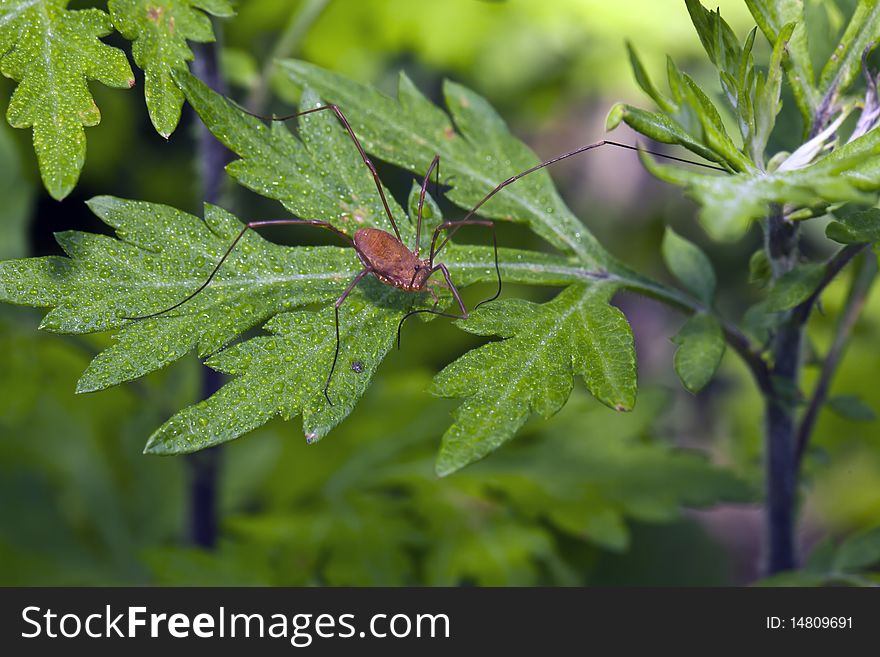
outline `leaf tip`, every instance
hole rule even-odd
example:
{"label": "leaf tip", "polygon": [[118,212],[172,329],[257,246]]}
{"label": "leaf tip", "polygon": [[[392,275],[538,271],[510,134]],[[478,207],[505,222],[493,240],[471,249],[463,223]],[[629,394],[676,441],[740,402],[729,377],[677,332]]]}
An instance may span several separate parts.
{"label": "leaf tip", "polygon": [[118,204],[118,199],[108,195],[101,195],[90,198],[84,202],[94,214],[100,218],[105,219],[113,209],[114,206]]}
{"label": "leaf tip", "polygon": [[76,386],[75,390],[75,394],[83,394],[93,392],[99,389],[100,386],[95,385],[94,381],[88,378],[86,374],[78,380]]}
{"label": "leaf tip", "polygon": [[440,460],[435,462],[434,471],[437,477],[444,478],[458,470],[460,466],[451,465]]}
{"label": "leaf tip", "polygon": [[617,128],[623,120],[625,115],[626,109],[625,105],[622,103],[616,103],[610,110],[606,118],[605,125],[606,132],[609,132]]}

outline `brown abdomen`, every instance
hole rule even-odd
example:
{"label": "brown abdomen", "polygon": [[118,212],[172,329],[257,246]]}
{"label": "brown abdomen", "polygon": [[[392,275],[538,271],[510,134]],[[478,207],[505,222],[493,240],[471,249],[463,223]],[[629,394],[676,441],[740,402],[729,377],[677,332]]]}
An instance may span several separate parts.
{"label": "brown abdomen", "polygon": [[357,231],[354,236],[354,242],[359,256],[365,266],[371,268],[385,282],[400,287],[405,287],[410,283],[415,267],[419,262],[415,255],[394,236],[382,230],[373,228],[365,228]]}

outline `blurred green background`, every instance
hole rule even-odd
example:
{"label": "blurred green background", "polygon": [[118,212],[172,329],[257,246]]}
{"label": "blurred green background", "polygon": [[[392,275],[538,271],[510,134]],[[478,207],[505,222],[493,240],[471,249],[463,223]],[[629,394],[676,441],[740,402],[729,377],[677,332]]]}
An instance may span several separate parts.
{"label": "blurred green background", "polygon": [[[749,583],[759,576],[761,529],[761,403],[735,356],[728,354],[717,379],[697,398],[682,390],[672,371],[673,336],[684,319],[654,301],[624,295],[616,299],[631,321],[638,342],[640,396],[635,412],[622,416],[598,404],[579,386],[568,405],[551,421],[532,421],[516,440],[485,460],[443,480],[434,476],[431,462],[454,405],[425,393],[432,374],[478,342],[442,320],[419,326],[382,366],[370,391],[347,421],[319,444],[307,447],[298,423],[277,421],[219,450],[216,482],[219,529],[213,546],[197,546],[192,539],[194,481],[199,459],[142,456],[146,437],[173,412],[202,397],[203,369],[194,357],[132,384],[90,395],[73,395],[76,379],[111,336],[64,337],[36,331],[41,315],[28,309],[0,307],[0,584],[485,585],[717,585]],[[623,40],[632,39],[652,73],[662,73],[667,52],[699,81],[716,86],[684,7],[677,0],[556,0],[552,2],[455,0],[425,3],[403,0],[241,0],[236,18],[215,25],[231,95],[266,112],[289,112],[300,91],[270,82],[272,53],[297,56],[392,92],[402,69],[437,103],[445,76],[485,94],[520,136],[545,158],[603,137],[604,114],[617,99],[645,105],[630,74]],[[166,142],[149,125],[139,79],[135,90],[124,92],[91,85],[104,120],[88,132],[88,154],[80,185],[63,203],[51,200],[40,186],[29,133],[0,124],[0,258],[59,253],[51,233],[72,228],[105,232],[82,202],[99,193],[164,203],[200,213],[201,195],[195,119],[187,108],[179,130]],[[552,172],[570,206],[613,254],[640,271],[669,281],[658,254],[665,224],[703,246],[717,267],[723,310],[736,319],[757,296],[745,273],[748,257],[761,243],[756,229],[740,244],[713,245],[694,222],[694,206],[676,191],[650,179],[632,154],[605,149],[557,166]],[[824,411],[804,473],[799,539],[805,555],[821,539],[880,524],[880,422],[844,420]],[[880,297],[874,293],[835,381],[832,395],[857,393],[880,409],[876,341],[880,323]],[[281,207],[228,184],[220,205],[251,219],[281,216]],[[807,0],[814,50],[826,54],[842,21],[825,3]],[[846,282],[831,288],[810,332],[816,346],[827,347]],[[715,1],[742,38],[752,21],[740,0]],[[412,178],[390,166],[379,166],[384,182],[402,199]],[[502,226],[501,243],[542,248],[524,231]],[[798,130],[791,102],[780,117],[779,141]],[[554,292],[510,287],[504,292],[544,301]],[[808,232],[808,249],[824,253],[821,225]],[[286,48],[278,45],[285,26],[298,26]],[[300,236],[280,230],[271,237],[295,245]],[[9,98],[13,83],[2,80],[2,98]]]}

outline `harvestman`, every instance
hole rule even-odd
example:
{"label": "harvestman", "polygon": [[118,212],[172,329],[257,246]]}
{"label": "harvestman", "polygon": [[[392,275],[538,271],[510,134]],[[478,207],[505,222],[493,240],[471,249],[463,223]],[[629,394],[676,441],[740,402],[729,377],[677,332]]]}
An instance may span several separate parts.
{"label": "harvestman", "polygon": [[[502,288],[495,226],[492,221],[472,218],[478,209],[502,189],[523,177],[556,162],[605,145],[610,145],[634,151],[643,150],[631,145],[605,140],[586,145],[538,164],[509,178],[495,187],[460,220],[442,222],[433,230],[429,258],[420,258],[420,239],[423,209],[427,185],[433,171],[439,166],[440,156],[436,154],[428,169],[420,190],[414,250],[404,245],[397,225],[393,217],[374,164],[370,160],[340,108],[334,104],[327,104],[271,120],[285,120],[327,110],[334,113],[355,145],[364,163],[370,171],[394,234],[378,228],[364,228],[356,231],[353,238],[324,220],[291,218],[253,221],[247,223],[233,241],[205,281],[192,294],[166,309],[146,315],[124,318],[132,320],[141,320],[164,314],[185,304],[208,286],[247,231],[272,225],[310,225],[330,230],[351,244],[364,267],[347,286],[334,305],[336,342],[333,361],[323,391],[327,404],[333,405],[328,395],[329,385],[337,363],[340,348],[339,309],[358,283],[371,273],[382,283],[409,292],[417,293],[428,292],[434,300],[433,308],[412,310],[406,313],[398,323],[397,342],[400,347],[400,331],[405,320],[416,314],[425,313],[458,319],[468,319],[469,313],[444,263],[435,263],[435,259],[451,238],[462,226],[473,225],[485,226],[491,230],[498,287],[493,296],[477,304],[474,309],[499,297]],[[441,272],[461,314],[447,313],[435,310],[440,301],[434,289],[437,283],[429,284],[429,280],[436,271]],[[647,150],[645,152],[664,158],[725,171],[721,168]],[[437,247],[437,240],[445,230],[446,235]],[[242,110],[260,119],[264,117]]]}

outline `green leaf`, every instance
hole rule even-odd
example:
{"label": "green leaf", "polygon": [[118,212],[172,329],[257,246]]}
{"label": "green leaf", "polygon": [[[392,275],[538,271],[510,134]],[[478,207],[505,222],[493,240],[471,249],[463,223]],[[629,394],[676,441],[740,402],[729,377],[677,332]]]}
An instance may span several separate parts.
{"label": "green leaf", "polygon": [[815,86],[815,77],[809,50],[804,12],[804,4],[802,0],[745,0],[750,12],[769,43],[777,45],[782,27],[793,22],[795,27],[786,47],[787,56],[783,58],[783,65],[796,102],[804,121],[804,133],[808,132],[813,121],[814,115],[821,101],[821,94]]}
{"label": "green leaf", "polygon": [[772,279],[773,272],[772,265],[766,252],[763,248],[758,248],[752,255],[749,260],[749,277],[748,282],[759,287],[765,287]]}
{"label": "green leaf", "polygon": [[724,337],[720,323],[715,317],[704,313],[691,316],[672,341],[679,346],[674,357],[675,370],[686,389],[692,393],[697,393],[711,380],[720,363],[726,348]]}
{"label": "green leaf", "polygon": [[[298,118],[298,139],[281,122],[274,122],[269,126],[242,111],[188,72],[176,72],[175,76],[189,101],[211,132],[241,158],[227,166],[228,173],[241,184],[264,196],[280,201],[290,212],[299,217],[329,221],[351,236],[358,228],[372,226],[388,231],[392,230],[371,174],[361,159],[354,144],[330,111],[317,112]],[[413,226],[403,220],[404,212],[385,189],[391,212],[404,237],[413,234]],[[303,95],[301,106],[305,108],[321,106],[323,102],[311,91]]]}
{"label": "green leaf", "polygon": [[865,49],[874,46],[880,37],[880,3],[876,0],[860,0],[836,49],[821,72],[819,83],[822,94],[832,100],[845,91],[860,73],[862,55]]}
{"label": "green leaf", "polygon": [[749,227],[751,221],[765,217],[770,204],[777,203],[805,207],[844,202],[872,203],[880,186],[880,131],[874,130],[833,151],[820,160],[798,169],[767,172],[753,171],[731,175],[712,175],[658,163],[642,154],[642,160],[647,168],[660,179],[682,186],[701,204],[700,219],[709,234],[720,240],[738,240]]}
{"label": "green leaf", "polygon": [[[195,451],[228,441],[264,424],[277,414],[286,419],[303,415],[303,432],[309,442],[317,441],[349,414],[366,389],[378,365],[395,342],[397,324],[405,312],[399,301],[400,292],[373,281],[366,300],[358,296],[347,300],[340,312],[340,354],[329,391],[332,407],[324,400],[323,389],[332,364],[336,341],[333,311],[287,313],[276,316],[264,327],[274,335],[255,338],[227,349],[208,361],[208,365],[235,378],[208,399],[175,414],[150,437],[145,452],[157,454],[173,454]],[[357,369],[351,365],[356,361],[362,364]]]}
{"label": "green leaf", "polygon": [[689,104],[698,118],[702,127],[702,141],[714,151],[722,156],[724,161],[735,171],[748,171],[754,169],[753,163],[740,152],[727,133],[720,115],[714,104],[690,76],[682,74],[685,96]]}
{"label": "green leaf", "polygon": [[651,80],[648,74],[640,60],[631,42],[627,40],[626,45],[635,78],[640,87],[663,111],[671,113],[677,109],[677,105],[658,90]]}
{"label": "green leaf", "polygon": [[840,395],[828,399],[826,403],[829,409],[840,416],[853,421],[871,422],[875,420],[877,416],[873,409],[869,406],[858,395]]}
{"label": "green leaf", "polygon": [[582,376],[590,392],[603,403],[620,411],[630,410],[635,402],[636,386],[635,357],[632,333],[622,312],[607,304],[617,285],[606,283],[569,286],[551,302],[541,305],[519,300],[505,300],[485,307],[474,313],[470,321],[460,323],[462,328],[475,334],[505,338],[469,352],[442,370],[435,379],[431,392],[440,396],[464,398],[464,403],[456,410],[454,423],[444,436],[436,467],[438,474],[446,475],[483,457],[511,438],[533,412],[545,417],[553,415],[564,405],[571,392],[575,374]]}
{"label": "green leaf", "polygon": [[811,263],[797,266],[774,281],[768,290],[767,296],[764,302],[765,310],[769,312],[779,312],[791,309],[808,299],[817,289],[825,274],[826,268],[822,263]]}
{"label": "green leaf", "polygon": [[[440,154],[443,176],[452,187],[446,196],[458,206],[469,209],[506,178],[538,163],[538,158],[525,144],[513,138],[503,121],[482,97],[460,85],[446,81],[444,95],[451,117],[428,101],[403,74],[400,79],[397,101],[371,88],[305,62],[289,60],[280,63],[279,70],[296,85],[312,87],[325,99],[341,106],[368,153],[415,172],[425,172],[435,154]],[[608,264],[611,259],[585,227],[572,215],[555,190],[547,171],[540,171],[526,177],[496,195],[479,210],[481,214],[490,218],[523,222],[557,248],[576,255],[586,263]]]}
{"label": "green leaf", "polygon": [[33,128],[33,141],[44,185],[53,197],[60,200],[70,193],[77,181],[85,159],[86,142],[83,126],[96,126],[102,117],[87,87],[87,80],[97,80],[111,87],[128,88],[135,84],[125,53],[98,40],[112,31],[109,15],[97,9],[66,11],[68,0],[7,0],[0,5],[0,52],[5,53],[0,61],[0,73],[20,82],[13,95],[7,111],[7,119],[14,128]]}
{"label": "green leaf", "polygon": [[186,63],[194,58],[187,44],[187,40],[205,43],[215,41],[210,19],[203,11],[223,18],[234,15],[232,5],[226,0],[108,0],[108,7],[115,27],[123,36],[132,41],[132,52],[136,63],[145,73],[145,98],[151,120],[158,133],[167,139],[179,123],[184,96],[171,77],[172,70],[186,68]]}
{"label": "green leaf", "polygon": [[661,249],[664,260],[669,269],[684,286],[708,306],[712,304],[715,292],[716,278],[711,262],[699,247],[674,232],[671,228],[667,227],[665,231]]}
{"label": "green leaf", "polygon": [[833,566],[836,570],[846,572],[858,571],[874,565],[880,561],[880,526],[859,532],[850,537],[840,545],[834,557]]}
{"label": "green leaf", "polygon": [[[205,207],[205,221],[169,207],[102,197],[91,201],[92,210],[117,230],[118,239],[80,233],[63,233],[59,238],[70,258],[38,258],[0,263],[0,301],[51,308],[42,325],[49,330],[79,333],[120,329],[115,343],[96,357],[79,382],[79,391],[97,390],[160,368],[194,349],[214,367],[237,377],[204,403],[181,411],[152,436],[149,450],[164,453],[191,451],[234,438],[276,416],[304,415],[304,434],[319,439],[351,411],[396,336],[397,323],[404,312],[429,305],[426,295],[409,294],[366,278],[347,298],[340,311],[340,358],[330,384],[331,406],[321,394],[336,348],[332,304],[362,267],[354,250],[335,247],[280,247],[248,232],[208,286],[174,310],[139,322],[124,319],[159,312],[190,297],[207,279],[243,227],[232,215],[212,206]],[[327,220],[349,236],[364,225],[391,229],[371,175],[342,126],[330,111],[301,116],[297,138],[281,123],[269,127],[230,104],[186,72],[173,73],[207,125],[242,158],[228,166],[232,175],[258,192],[278,200],[300,217]],[[578,363],[564,362],[529,343],[534,326],[522,326],[523,338],[506,342],[512,358],[535,357],[532,376],[551,367],[568,375],[581,374],[599,400],[625,411],[633,406],[635,391],[634,358],[631,333],[621,313],[607,304],[613,291],[623,286],[687,306],[690,301],[679,292],[638,275],[616,262],[583,228],[576,256],[565,257],[507,249],[497,251],[504,282],[569,286],[553,303],[538,307],[550,334],[558,313],[561,328],[556,337]],[[493,248],[450,243],[441,255],[457,287],[496,280]],[[484,112],[468,119],[480,99],[458,96],[458,125],[463,131],[492,135],[494,152],[515,152],[525,148]],[[412,244],[414,221],[387,195],[405,244]],[[220,352],[241,335],[264,324],[273,335],[258,337]],[[542,183],[521,193],[530,203],[556,191]],[[315,107],[322,102],[311,90],[303,92],[303,107]],[[453,134],[462,155],[477,148]],[[491,312],[488,305],[462,326],[468,330],[480,316]],[[438,221],[441,213],[429,197],[427,206]],[[324,311],[298,310],[309,303],[324,307]],[[446,116],[428,104],[426,109]]]}
{"label": "green leaf", "polygon": [[692,21],[705,50],[713,63],[722,71],[731,71],[737,66],[739,58],[739,47],[734,34],[729,26],[720,16],[720,9],[714,12],[705,9],[698,0],[686,0],[686,6]]}
{"label": "green leaf", "polygon": [[677,144],[712,162],[724,163],[724,158],[713,150],[694,138],[678,123],[664,114],[651,112],[625,104],[617,104],[611,111],[609,117],[613,116],[616,122],[609,122],[609,128],[614,127],[621,120],[638,132],[658,142],[670,144]]}
{"label": "green leaf", "polygon": [[753,155],[760,158],[759,162],[763,162],[763,154],[768,142],[778,114],[781,108],[780,100],[783,68],[782,64],[786,46],[787,46],[795,28],[795,23],[788,23],[780,30],[772,52],[771,58],[766,75],[758,85],[754,101],[754,114],[755,128],[750,140],[750,148]]}
{"label": "green leaf", "polygon": [[713,466],[698,452],[672,448],[666,441],[654,440],[656,425],[670,407],[671,396],[667,390],[649,388],[640,392],[638,404],[632,413],[612,414],[576,390],[565,409],[539,428],[541,440],[515,444],[494,456],[472,466],[441,482],[460,485],[464,490],[485,489],[487,493],[508,498],[529,517],[545,520],[572,538],[589,541],[610,550],[623,550],[630,546],[630,534],[626,521],[631,518],[645,522],[665,522],[679,517],[681,505],[703,506],[715,503],[720,499],[744,501],[753,497],[747,487],[729,472]]}
{"label": "green leaf", "polygon": [[[57,237],[70,258],[48,257],[0,262],[0,301],[52,308],[41,327],[57,332],[82,333],[120,329],[113,344],[94,358],[77,385],[80,392],[101,389],[161,368],[196,348],[201,356],[213,355],[240,335],[278,314],[267,326],[276,337],[258,338],[223,352],[209,363],[224,371],[241,375],[210,399],[177,415],[151,438],[150,449],[155,452],[188,451],[233,438],[277,415],[304,414],[305,433],[319,438],[349,413],[396,334],[397,323],[402,313],[427,300],[387,287],[370,278],[360,285],[341,308],[341,359],[329,391],[335,406],[329,408],[321,395],[335,344],[334,321],[329,307],[321,313],[279,314],[310,303],[331,304],[362,267],[352,249],[333,247],[283,247],[269,243],[253,232],[248,232],[209,286],[177,310],[138,322],[123,319],[162,310],[187,297],[204,282],[243,226],[230,213],[207,205],[204,220],[166,206],[100,196],[89,203],[93,211],[116,230],[120,239],[84,233],[62,233]],[[563,258],[507,249],[498,250],[504,281],[556,285],[592,280],[596,275]],[[495,281],[492,247],[450,245],[443,256],[460,288],[476,281]],[[235,417],[227,416],[230,394],[237,400]],[[351,370],[351,360],[361,360],[362,372]],[[285,383],[296,379],[297,388]]]}
{"label": "green leaf", "polygon": [[826,236],[830,239],[843,244],[871,243],[880,240],[880,209],[872,208],[867,210],[851,212],[841,211],[835,211],[834,215],[838,220],[828,224],[826,228]]}

